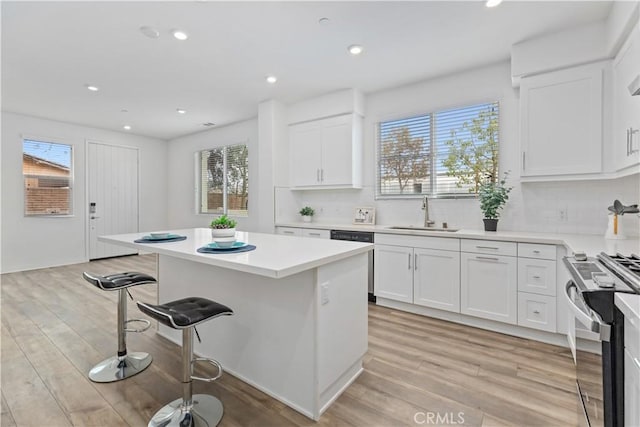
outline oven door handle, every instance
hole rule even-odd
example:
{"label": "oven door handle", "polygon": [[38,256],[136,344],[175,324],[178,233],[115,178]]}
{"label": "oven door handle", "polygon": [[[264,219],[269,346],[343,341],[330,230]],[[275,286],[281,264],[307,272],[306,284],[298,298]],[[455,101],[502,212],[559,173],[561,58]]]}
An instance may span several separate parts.
{"label": "oven door handle", "polygon": [[[566,297],[570,308],[574,315],[581,323],[589,328],[589,330],[598,334],[601,341],[608,342],[610,339],[611,327],[603,321],[599,314],[589,308],[577,288],[576,284],[571,280],[566,284],[565,291]],[[582,305],[590,312],[586,313],[576,305],[572,297],[572,288],[575,289],[574,295],[581,300]]]}

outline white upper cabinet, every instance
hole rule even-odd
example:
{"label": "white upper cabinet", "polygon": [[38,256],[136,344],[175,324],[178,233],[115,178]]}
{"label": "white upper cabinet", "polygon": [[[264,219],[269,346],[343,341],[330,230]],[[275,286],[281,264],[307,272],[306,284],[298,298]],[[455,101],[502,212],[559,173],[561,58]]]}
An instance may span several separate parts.
{"label": "white upper cabinet", "polygon": [[614,107],[612,140],[614,149],[616,171],[620,171],[639,164],[640,160],[640,96],[631,96],[629,86],[636,77],[640,76],[640,26],[636,25],[614,60],[613,65]]}
{"label": "white upper cabinet", "polygon": [[290,186],[295,189],[346,188],[362,188],[362,117],[356,114],[345,114],[339,116],[291,125],[289,129],[290,161]]}
{"label": "white upper cabinet", "polygon": [[521,177],[558,176],[589,174],[597,174],[602,172],[603,110],[603,79],[609,63],[598,63],[522,78],[520,92],[521,128]]}

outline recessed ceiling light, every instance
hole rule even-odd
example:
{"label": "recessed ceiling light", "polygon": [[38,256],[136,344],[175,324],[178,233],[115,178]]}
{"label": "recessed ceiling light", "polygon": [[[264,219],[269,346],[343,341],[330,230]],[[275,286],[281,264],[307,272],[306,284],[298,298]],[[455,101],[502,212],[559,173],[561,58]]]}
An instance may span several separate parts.
{"label": "recessed ceiling light", "polygon": [[363,47],[360,45],[355,44],[348,47],[348,49],[349,53],[353,55],[358,55],[362,53],[363,51]]}
{"label": "recessed ceiling light", "polygon": [[330,24],[330,19],[325,17],[318,19],[318,23],[323,26],[326,26]]}
{"label": "recessed ceiling light", "polygon": [[502,3],[503,0],[487,0],[486,3],[486,7],[493,8],[491,7],[495,7]]}
{"label": "recessed ceiling light", "polygon": [[266,81],[271,84],[273,84],[277,82],[277,77],[273,75],[270,75],[266,77]]}
{"label": "recessed ceiling light", "polygon": [[97,86],[89,84],[85,84],[85,87],[90,91],[96,92],[100,90],[99,89]]}
{"label": "recessed ceiling light", "polygon": [[175,29],[171,31],[171,33],[175,39],[179,40],[183,41],[188,39],[188,35],[183,31]]}
{"label": "recessed ceiling light", "polygon": [[160,32],[156,29],[152,27],[148,26],[143,26],[139,28],[139,29],[144,36],[154,39],[156,39],[160,37]]}
{"label": "recessed ceiling light", "polygon": [[186,114],[186,110],[184,109],[179,108],[175,110],[178,112],[176,113],[182,114]]}
{"label": "recessed ceiling light", "polygon": [[124,124],[123,129],[127,130],[131,130],[131,126],[129,125],[125,125]]}

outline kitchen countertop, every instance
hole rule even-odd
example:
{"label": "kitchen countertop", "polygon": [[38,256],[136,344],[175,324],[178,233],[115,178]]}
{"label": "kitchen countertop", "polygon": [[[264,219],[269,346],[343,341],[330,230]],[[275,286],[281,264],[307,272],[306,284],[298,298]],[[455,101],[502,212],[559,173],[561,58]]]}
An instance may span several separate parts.
{"label": "kitchen countertop", "polygon": [[276,226],[285,227],[322,229],[335,230],[364,231],[402,235],[427,236],[487,240],[562,245],[566,247],[569,253],[582,251],[593,257],[601,252],[612,253],[620,252],[627,255],[631,253],[640,254],[640,238],[613,240],[606,239],[601,235],[550,233],[507,231],[486,232],[482,230],[462,229],[455,232],[435,231],[407,230],[390,229],[388,225],[362,225],[319,223],[287,222],[285,223],[277,223]]}
{"label": "kitchen countertop", "polygon": [[176,242],[156,243],[134,243],[148,233],[133,233],[98,237],[99,241],[135,248],[142,251],[166,255],[197,262],[273,278],[281,278],[358,254],[367,252],[373,249],[373,244],[333,240],[311,239],[292,239],[287,236],[269,234],[237,231],[237,240],[256,246],[256,250],[238,253],[204,254],[198,253],[197,249],[212,242],[210,228],[197,228],[195,229],[163,230],[176,234],[187,236],[186,240]]}
{"label": "kitchen countertop", "polygon": [[634,294],[626,294],[618,292],[615,295],[615,304],[630,322],[635,325],[640,325],[640,295]]}

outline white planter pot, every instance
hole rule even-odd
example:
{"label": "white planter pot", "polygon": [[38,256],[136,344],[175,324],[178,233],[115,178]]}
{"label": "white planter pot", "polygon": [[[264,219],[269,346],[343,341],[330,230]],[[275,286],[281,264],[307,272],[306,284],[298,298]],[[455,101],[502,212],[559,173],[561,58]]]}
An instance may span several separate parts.
{"label": "white planter pot", "polygon": [[302,216],[303,222],[310,223],[312,219],[312,217],[310,216]]}
{"label": "white planter pot", "polygon": [[216,229],[212,228],[211,231],[212,238],[216,239],[217,238],[222,238],[235,237],[236,230],[235,228],[221,229]]}

